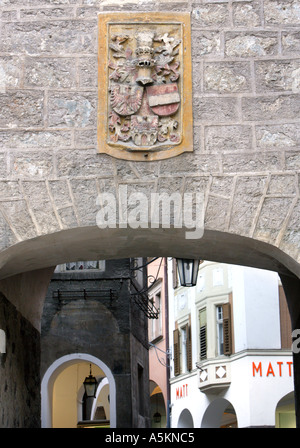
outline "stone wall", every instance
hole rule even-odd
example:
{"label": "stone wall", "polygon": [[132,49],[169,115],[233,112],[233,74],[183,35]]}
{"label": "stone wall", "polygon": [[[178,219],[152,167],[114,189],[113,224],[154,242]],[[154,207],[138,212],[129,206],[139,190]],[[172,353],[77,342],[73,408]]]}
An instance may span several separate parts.
{"label": "stone wall", "polygon": [[1,293],[0,296],[0,328],[5,332],[5,353],[0,353],[0,375],[1,379],[0,390],[0,428],[36,428],[40,427],[40,377],[39,373],[40,363],[40,334],[16,309]]}
{"label": "stone wall", "polygon": [[[299,262],[299,216],[300,210],[298,176],[300,164],[299,150],[300,26],[299,2],[295,0],[195,1],[168,1],[60,0],[6,0],[1,9],[0,76],[1,97],[0,102],[0,247],[4,249],[34,237],[73,228],[95,225],[96,199],[99,192],[114,191],[120,183],[139,191],[202,191],[206,198],[205,228],[245,236],[274,245]],[[194,136],[194,152],[159,162],[126,162],[97,153],[96,135],[97,103],[97,12],[102,11],[165,11],[190,11],[192,26]]]}

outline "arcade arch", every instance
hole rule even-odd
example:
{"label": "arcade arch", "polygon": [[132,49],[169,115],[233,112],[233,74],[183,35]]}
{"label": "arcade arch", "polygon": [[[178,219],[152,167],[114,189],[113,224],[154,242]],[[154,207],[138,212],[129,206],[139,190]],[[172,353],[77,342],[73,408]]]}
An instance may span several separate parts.
{"label": "arcade arch", "polygon": [[181,413],[179,417],[177,427],[180,428],[194,428],[194,424],[192,415],[188,409],[184,409]]}
{"label": "arcade arch", "polygon": [[[95,416],[97,405],[101,399],[103,401],[103,397],[105,394],[105,401],[107,401],[107,386],[109,386],[109,409],[110,427],[116,427],[116,387],[114,378],[110,369],[99,359],[91,355],[87,354],[76,353],[64,356],[58,359],[48,368],[43,377],[41,385],[41,398],[42,404],[41,408],[42,418],[42,428],[52,428],[54,422],[53,415],[55,404],[53,398],[55,383],[62,372],[69,367],[81,363],[90,363],[96,368],[96,372],[101,373],[100,377],[106,376],[100,383],[97,389],[96,397],[93,404],[91,415]],[[73,410],[76,413],[77,421],[81,420],[82,416],[82,401],[84,393],[83,385],[81,383],[76,392],[77,408]],[[108,410],[106,405],[106,415]]]}
{"label": "arcade arch", "polygon": [[213,401],[209,405],[204,414],[201,425],[202,428],[210,428],[233,427],[237,427],[237,423],[236,414],[234,409],[231,403],[227,400],[223,398],[218,398]]}

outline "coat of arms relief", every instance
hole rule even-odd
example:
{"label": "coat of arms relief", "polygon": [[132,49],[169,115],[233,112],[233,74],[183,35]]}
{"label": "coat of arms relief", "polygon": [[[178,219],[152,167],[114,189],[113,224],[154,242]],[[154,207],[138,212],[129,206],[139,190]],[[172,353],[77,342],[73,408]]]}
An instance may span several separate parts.
{"label": "coat of arms relief", "polygon": [[191,151],[192,125],[192,117],[189,98],[191,94],[191,85],[184,74],[186,69],[190,77],[190,60],[187,47],[189,41],[186,37],[186,23],[179,20],[177,15],[152,13],[135,15],[130,13],[116,14],[99,14],[100,43],[99,56],[99,102],[98,125],[100,131],[98,138],[100,152],[105,152],[119,158],[131,160],[156,160],[174,156],[186,151]]}

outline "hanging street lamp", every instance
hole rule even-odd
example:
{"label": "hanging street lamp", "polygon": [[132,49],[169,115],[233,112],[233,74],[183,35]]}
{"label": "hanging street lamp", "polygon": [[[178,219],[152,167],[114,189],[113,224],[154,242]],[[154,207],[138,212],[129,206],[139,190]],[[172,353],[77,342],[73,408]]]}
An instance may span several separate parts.
{"label": "hanging street lamp", "polygon": [[190,287],[195,286],[197,282],[197,278],[200,261],[199,259],[182,259],[178,258],[176,259],[177,263],[177,267],[181,286]]}
{"label": "hanging street lamp", "polygon": [[95,398],[96,396],[96,392],[98,384],[96,378],[92,375],[91,364],[90,365],[90,375],[87,377],[85,379],[83,383],[87,399],[92,397]]}

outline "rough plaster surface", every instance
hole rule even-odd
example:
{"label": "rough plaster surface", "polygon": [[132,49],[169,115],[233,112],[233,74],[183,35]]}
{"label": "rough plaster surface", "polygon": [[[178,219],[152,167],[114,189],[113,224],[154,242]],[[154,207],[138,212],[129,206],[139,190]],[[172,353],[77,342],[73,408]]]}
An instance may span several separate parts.
{"label": "rough plaster surface", "polygon": [[[7,276],[14,268],[4,269],[10,254],[5,250],[24,241],[65,230],[95,226],[98,193],[109,191],[114,192],[121,183],[137,191],[202,191],[205,195],[205,229],[245,237],[275,246],[297,263],[300,259],[300,201],[299,197],[300,141],[299,125],[300,109],[300,5],[298,1],[275,0],[231,1],[172,1],[56,0],[2,0],[1,6],[0,73],[0,238],[0,261]],[[97,105],[97,13],[101,11],[165,11],[190,11],[192,24],[194,139],[194,152],[159,162],[126,162],[97,153],[96,137]],[[150,230],[143,233],[143,241],[153,238]],[[15,259],[23,253],[15,250]],[[112,248],[112,257],[119,254]],[[54,261],[65,257],[60,254]],[[175,242],[170,238],[170,248]],[[25,265],[18,270],[27,269]]]}

